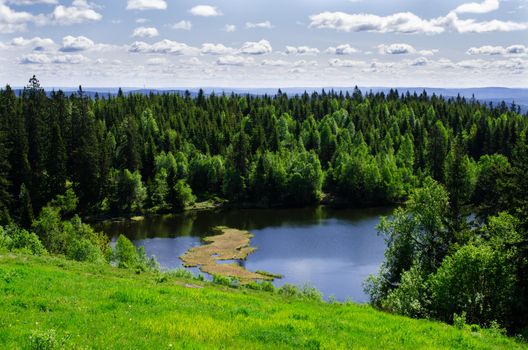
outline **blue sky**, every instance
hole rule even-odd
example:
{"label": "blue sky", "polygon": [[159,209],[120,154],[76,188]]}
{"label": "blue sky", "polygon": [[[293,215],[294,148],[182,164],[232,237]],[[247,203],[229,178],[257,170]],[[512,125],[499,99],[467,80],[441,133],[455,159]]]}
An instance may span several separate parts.
{"label": "blue sky", "polygon": [[216,0],[206,1],[172,0],[0,0],[0,84],[24,85],[30,75],[36,74],[45,86],[152,87],[190,87],[209,86],[239,87],[410,86],[465,87],[490,86],[528,87],[528,0],[437,1],[389,0]]}

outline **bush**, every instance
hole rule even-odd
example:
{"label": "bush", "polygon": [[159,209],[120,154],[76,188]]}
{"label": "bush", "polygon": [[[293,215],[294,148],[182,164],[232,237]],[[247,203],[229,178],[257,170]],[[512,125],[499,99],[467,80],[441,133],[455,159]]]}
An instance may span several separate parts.
{"label": "bush", "polygon": [[9,249],[9,245],[10,246],[12,241],[10,237],[8,236],[7,235],[3,227],[1,225],[0,228],[0,249]]}
{"label": "bush", "polygon": [[165,273],[168,277],[180,278],[189,279],[193,279],[194,277],[194,275],[188,270],[184,268],[180,268],[178,269],[172,270]]}
{"label": "bush", "polygon": [[289,297],[294,297],[298,295],[298,288],[295,286],[287,283],[278,289],[278,293],[281,295]]}
{"label": "bush", "polygon": [[159,270],[159,265],[154,257],[148,258],[143,247],[136,248],[130,240],[121,234],[117,241],[111,257],[111,260],[116,263],[118,267],[125,268],[136,269],[137,272],[150,271],[155,271]]}
{"label": "bush", "polygon": [[300,289],[299,296],[305,299],[317,301],[321,301],[322,299],[322,294],[314,287],[308,284],[306,284]]}
{"label": "bush", "polygon": [[226,286],[233,288],[239,288],[240,286],[240,281],[236,278],[232,278],[220,275],[213,275],[213,283]]}
{"label": "bush", "polygon": [[432,308],[439,319],[450,322],[454,314],[466,313],[467,321],[471,324],[488,325],[493,319],[504,325],[511,310],[510,308],[515,280],[515,271],[510,266],[503,252],[495,250],[486,245],[466,245],[451,256],[448,256],[435,274],[431,276],[430,283],[432,294]]}
{"label": "bush", "polygon": [[117,264],[118,267],[123,268],[132,268],[136,266],[137,262],[137,254],[136,249],[132,242],[129,239],[122,235],[120,235],[116,243],[113,253],[113,259]]}
{"label": "bush", "polygon": [[427,285],[418,266],[414,265],[410,270],[406,271],[402,274],[400,285],[395,289],[391,290],[386,298],[382,303],[382,307],[387,310],[403,315],[416,318],[427,316]]}
{"label": "bush", "polygon": [[99,262],[103,261],[103,257],[99,248],[89,240],[84,238],[77,240],[73,240],[69,248],[67,256],[72,259],[78,261],[95,262]]}
{"label": "bush", "polygon": [[31,233],[26,230],[13,225],[11,225],[3,229],[4,243],[7,249],[11,251],[16,250],[25,250],[34,255],[45,255],[47,252],[45,248],[35,233]]}

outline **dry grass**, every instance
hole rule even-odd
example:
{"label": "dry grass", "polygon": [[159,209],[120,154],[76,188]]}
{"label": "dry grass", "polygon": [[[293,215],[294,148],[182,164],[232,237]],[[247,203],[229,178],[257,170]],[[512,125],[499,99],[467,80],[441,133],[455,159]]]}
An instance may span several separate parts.
{"label": "dry grass", "polygon": [[225,227],[217,227],[216,230],[221,234],[203,238],[208,244],[189,249],[185,254],[180,257],[186,267],[199,267],[201,271],[213,275],[219,275],[239,278],[242,283],[246,283],[255,280],[273,280],[272,276],[249,271],[239,265],[233,264],[218,264],[217,260],[242,260],[246,259],[248,255],[255,251],[255,248],[250,246],[250,240],[252,236],[249,232]]}

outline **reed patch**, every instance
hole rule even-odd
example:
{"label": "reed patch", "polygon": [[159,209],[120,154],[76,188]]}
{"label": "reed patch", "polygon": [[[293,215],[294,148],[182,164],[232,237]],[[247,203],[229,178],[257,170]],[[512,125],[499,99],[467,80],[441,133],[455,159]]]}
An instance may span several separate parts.
{"label": "reed patch", "polygon": [[219,264],[218,261],[235,260],[245,260],[249,254],[253,253],[257,249],[250,246],[250,239],[254,236],[247,231],[224,227],[216,227],[215,230],[219,234],[203,238],[207,244],[189,249],[185,254],[180,257],[186,267],[198,267],[203,272],[212,275],[218,275],[235,278],[239,279],[241,283],[249,283],[256,280],[274,280],[274,275],[266,273],[256,272],[252,272],[237,264]]}

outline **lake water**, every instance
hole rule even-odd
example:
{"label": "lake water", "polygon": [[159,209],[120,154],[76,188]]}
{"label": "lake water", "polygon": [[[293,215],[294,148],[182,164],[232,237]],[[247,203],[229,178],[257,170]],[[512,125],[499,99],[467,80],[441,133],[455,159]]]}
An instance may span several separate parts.
{"label": "lake water", "polygon": [[179,257],[192,247],[203,244],[201,238],[210,235],[214,226],[226,226],[250,231],[254,235],[250,244],[258,249],[244,261],[239,263],[251,271],[262,270],[283,275],[283,279],[278,279],[274,282],[276,286],[289,283],[301,286],[307,283],[321,291],[326,298],[332,296],[339,300],[350,299],[357,302],[367,302],[368,298],[363,291],[363,282],[368,275],[376,273],[384,257],[385,242],[377,233],[375,229],[382,215],[390,215],[391,209],[384,208],[362,209],[334,209],[322,207],[293,209],[250,209],[191,212],[178,215],[148,217],[141,221],[109,221],[94,225],[97,229],[102,230],[115,239],[122,232],[138,246],[144,246],[148,255],[154,255],[164,269],[183,267]]}

